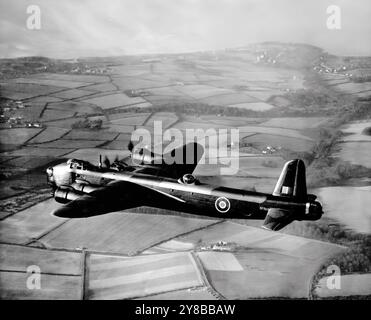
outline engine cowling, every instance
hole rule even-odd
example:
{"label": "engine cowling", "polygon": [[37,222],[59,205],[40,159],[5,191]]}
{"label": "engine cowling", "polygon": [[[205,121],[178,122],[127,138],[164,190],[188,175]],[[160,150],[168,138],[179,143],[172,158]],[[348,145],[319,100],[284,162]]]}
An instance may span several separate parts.
{"label": "engine cowling", "polygon": [[84,194],[83,192],[75,190],[72,188],[62,188],[60,187],[56,189],[54,193],[54,197],[57,202],[65,204],[76,199]]}
{"label": "engine cowling", "polygon": [[77,183],[74,183],[70,186],[75,190],[79,192],[88,193],[89,193],[98,189],[98,187],[95,187],[85,183],[81,183],[75,182]]}

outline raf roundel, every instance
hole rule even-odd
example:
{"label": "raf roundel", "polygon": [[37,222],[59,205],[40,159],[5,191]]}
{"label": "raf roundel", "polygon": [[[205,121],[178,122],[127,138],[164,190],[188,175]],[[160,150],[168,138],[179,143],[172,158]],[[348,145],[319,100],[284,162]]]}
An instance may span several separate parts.
{"label": "raf roundel", "polygon": [[219,213],[225,213],[229,211],[230,207],[230,203],[228,199],[224,197],[219,197],[215,202],[215,207]]}

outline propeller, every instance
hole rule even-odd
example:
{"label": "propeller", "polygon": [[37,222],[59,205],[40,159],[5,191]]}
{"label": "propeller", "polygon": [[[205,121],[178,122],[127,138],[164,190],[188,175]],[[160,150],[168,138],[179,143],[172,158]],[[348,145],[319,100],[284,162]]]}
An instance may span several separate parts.
{"label": "propeller", "polygon": [[[102,160],[102,155],[99,156],[99,167],[101,168],[103,163],[106,168],[111,168],[111,164],[113,163],[120,164],[125,166],[128,164],[124,163],[121,163],[123,159],[120,159],[118,155],[116,153],[116,155],[113,162],[111,163],[110,159],[105,154],[103,161]],[[130,152],[132,152],[134,145],[132,141],[130,140],[127,147]]]}
{"label": "propeller", "polygon": [[134,145],[132,141],[130,140],[127,147],[130,152],[132,152],[132,151],[134,147]]}
{"label": "propeller", "polygon": [[106,155],[104,158],[103,164],[104,162],[104,164],[108,169],[110,167],[111,163],[108,157]]}
{"label": "propeller", "polygon": [[98,165],[100,169],[102,166],[102,156],[100,153],[99,158],[99,162]]}

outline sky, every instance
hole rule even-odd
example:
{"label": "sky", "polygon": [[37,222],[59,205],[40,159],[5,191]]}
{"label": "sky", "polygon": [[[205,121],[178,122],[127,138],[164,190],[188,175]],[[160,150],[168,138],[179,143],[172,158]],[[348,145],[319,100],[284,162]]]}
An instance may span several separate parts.
{"label": "sky", "polygon": [[[0,57],[7,58],[38,55],[54,58],[68,58],[156,53],[173,53],[223,49],[244,46],[252,43],[271,41],[305,43],[318,46],[330,53],[340,55],[371,55],[371,0],[365,0],[61,0],[0,0]],[[331,30],[326,27],[327,14],[326,10],[329,5],[338,5],[341,11],[341,29]],[[41,29],[31,30],[27,28],[27,19],[31,16],[27,12],[28,5],[38,5],[41,13]]]}

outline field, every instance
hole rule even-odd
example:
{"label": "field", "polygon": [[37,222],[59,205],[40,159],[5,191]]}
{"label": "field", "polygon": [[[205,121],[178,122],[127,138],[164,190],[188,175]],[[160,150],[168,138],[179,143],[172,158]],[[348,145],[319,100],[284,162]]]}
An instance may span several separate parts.
{"label": "field", "polygon": [[[63,273],[67,275],[76,276],[81,275],[81,254],[77,252],[67,252],[52,250],[48,250],[17,245],[0,244],[0,262],[1,270],[5,270],[11,272],[25,272],[28,266],[37,263],[43,273],[48,273],[57,274],[61,271],[59,266],[63,264]],[[35,261],[35,256],[39,256],[43,257],[39,261]]]}
{"label": "field", "polygon": [[0,131],[0,145],[4,144],[15,145],[21,145],[23,144],[42,131],[42,129],[34,128],[24,129],[19,128],[15,129],[4,129]]}
{"label": "field", "polygon": [[173,239],[168,241],[161,243],[146,250],[141,253],[144,254],[151,254],[166,253],[173,252],[186,251],[190,251],[194,249],[196,247],[191,243],[187,243]]}
{"label": "field", "polygon": [[370,82],[366,82],[364,83],[344,83],[336,85],[335,88],[344,92],[352,94],[355,94],[363,92],[369,92],[367,93],[371,94],[371,84]]}
{"label": "field", "polygon": [[52,120],[63,119],[67,118],[71,118],[77,113],[73,110],[68,110],[52,109],[46,108],[48,109],[45,109],[42,116],[40,120],[44,122],[46,122]]}
{"label": "field", "polygon": [[109,78],[105,76],[99,75],[98,76],[94,75],[69,74],[53,73],[38,73],[40,74],[35,74],[30,76],[30,78],[43,79],[64,81],[68,83],[62,86],[68,86],[69,81],[70,82],[83,82],[88,84],[91,83],[97,83],[108,82]]}
{"label": "field", "polygon": [[68,101],[60,102],[54,102],[48,103],[47,107],[49,110],[72,111],[78,114],[76,115],[84,114],[88,114],[86,115],[97,113],[101,110],[97,107],[93,105],[81,102],[71,101],[66,100]]}
{"label": "field", "polygon": [[371,121],[364,120],[362,121],[358,121],[352,122],[347,125],[342,127],[342,131],[344,135],[342,138],[342,142],[340,145],[340,151],[335,155],[343,160],[348,161],[353,164],[360,165],[366,167],[371,168],[371,165],[369,160],[371,156],[371,139],[370,132],[366,130],[371,127]]}
{"label": "field", "polygon": [[321,118],[314,117],[308,118],[302,118],[292,117],[290,118],[274,118],[267,121],[261,124],[262,126],[273,127],[292,129],[294,129],[298,130],[316,128],[324,124],[328,121],[328,118],[319,117]]}
{"label": "field", "polygon": [[34,156],[36,157],[41,156],[54,157],[54,160],[56,157],[60,157],[64,155],[73,151],[73,149],[63,148],[49,148],[44,146],[43,144],[43,148],[41,148],[30,146],[25,147],[9,152],[4,152],[4,155],[13,157],[20,156]]}
{"label": "field", "polygon": [[323,188],[314,191],[325,204],[326,215],[345,225],[347,227],[362,233],[371,233],[371,213],[369,209],[371,204],[370,194],[371,188],[366,186],[364,187],[352,187],[331,187]]}
{"label": "field", "polygon": [[32,169],[48,164],[55,159],[51,156],[47,157],[43,156],[42,157],[28,156],[21,156],[23,157],[18,157],[8,160],[6,164],[9,166],[18,167],[22,169]]}
{"label": "field", "polygon": [[203,246],[221,241],[237,245],[237,249],[231,252],[212,252],[202,251],[198,254],[214,289],[228,299],[267,298],[271,297],[304,298],[309,294],[310,275],[330,256],[342,252],[344,248],[313,240],[289,236],[279,233],[272,233],[253,227],[244,226],[229,222],[224,222],[179,238],[184,241],[193,243]]}
{"label": "field", "polygon": [[193,256],[188,253],[171,253],[169,254],[153,255],[128,258],[123,258],[116,256],[90,255],[88,262],[88,270],[89,284],[87,290],[87,299],[120,299],[140,297],[171,291],[202,286],[203,282],[193,260]]}
{"label": "field", "polygon": [[120,93],[116,93],[118,94],[113,94],[105,96],[87,99],[83,100],[84,102],[94,104],[102,108],[103,109],[108,109],[117,107],[125,105],[139,104],[140,103],[145,102],[145,100],[141,98],[131,98],[126,95],[127,94]]}
{"label": "field", "polygon": [[77,89],[73,89],[71,90],[63,91],[58,93],[58,92],[53,94],[55,97],[63,99],[73,99],[86,96],[90,94],[92,94],[93,93],[86,90]]}
{"label": "field", "polygon": [[[24,287],[31,274],[24,272],[21,273],[17,272],[0,271],[0,283],[1,285],[0,296],[2,300],[77,300],[81,298],[81,277],[62,275],[58,274],[54,275],[46,274],[41,274],[43,284],[40,290],[29,290]],[[42,260],[42,257],[38,258]]]}
{"label": "field", "polygon": [[68,81],[49,78],[44,79],[40,78],[31,77],[29,78],[18,78],[14,80],[15,83],[24,84],[31,84],[49,86],[61,87],[70,88],[74,88],[84,86],[89,84],[85,82]]}
{"label": "field", "polygon": [[112,124],[116,125],[129,126],[139,125],[143,125],[146,120],[151,114],[149,113],[143,113],[138,115],[134,114],[121,114],[123,115],[118,114],[110,115],[109,118]]}
{"label": "field", "polygon": [[349,141],[371,141],[371,135],[365,132],[367,128],[371,127],[371,121],[356,121],[358,122],[353,122],[345,126],[341,131],[347,135],[341,140],[348,142]]}
{"label": "field", "polygon": [[91,162],[91,163],[96,164],[99,160],[99,154],[103,157],[107,156],[110,159],[114,159],[117,155],[119,158],[123,158],[129,156],[130,152],[126,149],[126,143],[121,142],[120,140],[119,145],[120,146],[125,147],[125,148],[119,148],[118,150],[114,149],[92,148],[84,149],[80,149],[66,154],[64,158],[75,158],[80,159]]}
{"label": "field", "polygon": [[186,86],[182,86],[177,88],[177,92],[178,90],[186,95],[191,97],[195,99],[200,99],[204,98],[221,94],[231,93],[231,91],[227,89],[223,89],[210,86],[206,85],[190,85]]}
{"label": "field", "polygon": [[214,271],[244,271],[241,265],[232,253],[222,252],[217,253],[215,252],[201,252],[197,254],[206,270]]}
{"label": "field", "polygon": [[[6,245],[2,244],[0,247],[0,266],[1,270],[0,277],[0,282],[1,286],[0,295],[1,299],[28,299],[32,300],[37,299],[63,299],[72,300],[81,298],[82,278],[81,262],[82,254],[75,252],[66,252],[56,251],[13,245]],[[29,266],[36,266],[40,268],[41,275],[40,290],[27,290],[26,284],[31,273],[27,271]]]}
{"label": "field", "polygon": [[287,136],[279,136],[279,135],[259,133],[243,138],[243,142],[254,145],[255,148],[263,149],[267,146],[271,146],[277,149],[281,148],[294,151],[299,152],[309,151],[313,146],[313,142],[306,139],[299,138]]}
{"label": "field", "polygon": [[271,109],[275,107],[274,106],[266,103],[264,102],[252,102],[250,103],[245,103],[231,104],[229,105],[230,107],[246,109],[256,111],[266,111]]}
{"label": "field", "polygon": [[[306,297],[308,288],[308,278],[319,263],[343,248],[320,242],[266,231],[229,222],[224,222],[210,225],[210,221],[177,217],[122,213],[99,217],[100,241],[92,245],[91,237],[96,237],[95,233],[88,230],[98,228],[93,221],[88,228],[80,226],[80,220],[70,220],[45,232],[45,236],[39,236],[40,231],[34,232],[30,228],[39,224],[39,216],[46,223],[44,214],[37,210],[41,207],[35,206],[27,213],[29,218],[26,224],[24,219],[12,222],[15,226],[24,228],[24,232],[37,238],[30,245],[49,249],[2,244],[1,267],[10,275],[3,283],[2,297],[9,297],[13,294],[21,298],[30,297],[30,293],[18,288],[27,274],[23,271],[27,266],[37,262],[43,272],[48,273],[48,277],[42,276],[48,289],[56,284],[53,275],[63,266],[63,276],[60,280],[60,286],[52,295],[57,298],[118,299],[151,296],[160,298],[181,296],[205,298],[218,297],[218,292],[227,298],[266,297],[275,292],[272,288],[276,288],[283,297]],[[235,252],[199,251],[200,246],[222,240],[238,244]],[[137,251],[154,244],[153,240],[162,243],[144,251],[145,255],[133,256]],[[148,240],[138,243],[135,238],[138,233],[148,235]],[[212,289],[204,279],[203,272],[207,273]],[[284,291],[294,283],[290,279],[298,280],[289,292]],[[32,297],[38,299],[44,297],[43,291]],[[88,252],[85,258],[79,253],[82,248]],[[81,281],[85,281],[85,293],[81,292]],[[189,250],[196,250],[197,262]],[[163,238],[175,237],[173,240],[163,242]],[[275,276],[280,269],[284,278]],[[176,225],[186,226],[185,229],[175,229]],[[11,273],[19,271],[24,272],[23,276]],[[81,270],[87,270],[83,280]],[[68,292],[72,285],[76,289],[72,292]],[[164,220],[168,226],[164,233]],[[10,231],[5,225],[4,234]],[[11,241],[22,241],[26,239],[12,239]],[[264,281],[264,274],[271,282]],[[115,232],[113,225],[121,231]],[[181,231],[188,234],[178,236]],[[52,251],[48,248],[60,248]],[[94,252],[106,252],[101,255]],[[116,255],[107,255],[107,251]],[[205,270],[200,272],[201,265]]]}
{"label": "field", "polygon": [[212,293],[213,292],[206,287],[199,287],[192,289],[180,290],[164,293],[157,294],[139,298],[139,300],[194,300],[214,300],[218,299],[216,295]]}
{"label": "field", "polygon": [[64,90],[63,88],[50,85],[46,86],[35,84],[10,83],[9,83],[1,85],[2,89],[1,93],[2,97],[15,100],[21,100],[40,96],[58,92]]}
{"label": "field", "polygon": [[66,222],[51,215],[52,210],[56,209],[59,205],[55,203],[54,199],[50,199],[43,202],[41,202],[25,210],[19,212],[15,215],[9,216],[3,221],[1,221],[0,236],[0,241],[3,243],[8,243],[25,244],[30,243],[51,231],[56,227]]}
{"label": "field", "polygon": [[244,127],[239,127],[240,131],[240,135],[242,133],[251,133],[249,132],[255,133],[270,134],[278,136],[296,138],[305,140],[310,141],[314,140],[313,139],[303,134],[296,130],[284,128],[269,127],[261,126],[242,126]]}
{"label": "field", "polygon": [[340,288],[332,289],[328,289],[327,283],[333,281],[327,277],[322,278],[317,286],[315,290],[316,295],[321,298],[329,298],[342,297],[363,295],[364,296],[371,296],[371,274],[352,274],[348,275],[342,275],[340,279]]}
{"label": "field", "polygon": [[85,130],[73,130],[66,134],[63,138],[63,139],[74,140],[87,140],[106,141],[110,141],[115,139],[118,135],[117,133],[109,132],[104,132]]}
{"label": "field", "polygon": [[43,143],[55,140],[57,140],[69,132],[69,129],[50,127],[48,127],[42,132],[35,136],[30,140],[29,141],[30,144],[34,144]]}
{"label": "field", "polygon": [[371,164],[369,160],[371,155],[370,147],[371,143],[370,141],[359,141],[355,142],[346,142],[342,143],[342,149],[336,155],[342,159],[356,165],[361,165],[365,167],[371,168]]}
{"label": "field", "polygon": [[74,140],[64,139],[60,139],[52,142],[48,142],[41,144],[38,145],[39,148],[43,148],[62,149],[76,149],[89,148],[96,147],[101,144],[102,144],[102,140]]}
{"label": "field", "polygon": [[153,126],[155,121],[157,122],[161,122],[161,125],[163,129],[167,129],[167,128],[172,126],[178,121],[178,117],[175,115],[171,113],[157,113],[147,119],[146,124],[146,125]]}
{"label": "field", "polygon": [[201,101],[209,104],[222,105],[226,106],[231,105],[245,103],[250,103],[255,102],[258,100],[257,99],[247,95],[243,93],[233,93],[229,94],[223,94],[210,97],[202,99]]}
{"label": "field", "polygon": [[[69,220],[59,228],[43,237],[39,240],[47,246],[51,246],[57,248],[67,248],[72,249],[78,247],[84,247],[94,251],[127,254],[131,255],[136,254],[156,244],[169,239],[180,233],[186,233],[199,228],[204,227],[214,222],[209,220],[187,219],[179,217],[170,217],[162,215],[156,216],[157,215],[136,214],[134,215],[121,212],[87,219],[83,219]],[[97,239],[95,230],[100,229],[99,239]],[[138,234],[142,235],[140,243],[138,241]]]}

